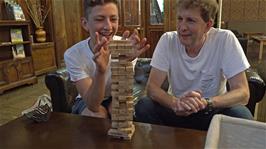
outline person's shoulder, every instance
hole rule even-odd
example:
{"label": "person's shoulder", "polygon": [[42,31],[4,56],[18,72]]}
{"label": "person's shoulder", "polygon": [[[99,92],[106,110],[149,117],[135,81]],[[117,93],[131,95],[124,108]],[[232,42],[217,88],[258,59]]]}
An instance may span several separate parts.
{"label": "person's shoulder", "polygon": [[89,38],[86,39],[81,41],[75,44],[69,48],[65,51],[64,56],[69,56],[74,54],[78,52],[78,50],[85,49],[87,48],[85,48],[88,43]]}
{"label": "person's shoulder", "polygon": [[226,29],[212,28],[211,28],[209,32],[209,34],[215,36],[215,35],[220,36],[229,36],[233,35],[233,32],[230,30]]}
{"label": "person's shoulder", "polygon": [[172,37],[176,37],[177,35],[177,31],[167,31],[169,32],[165,32],[163,35],[163,36]]}
{"label": "person's shoulder", "polygon": [[163,39],[169,40],[173,39],[176,40],[177,36],[177,31],[168,31],[170,32],[166,32],[160,37]]}

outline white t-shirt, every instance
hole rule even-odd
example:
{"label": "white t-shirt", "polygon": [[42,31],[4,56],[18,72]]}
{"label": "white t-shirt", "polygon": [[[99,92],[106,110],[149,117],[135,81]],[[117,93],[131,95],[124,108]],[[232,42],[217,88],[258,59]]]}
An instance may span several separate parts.
{"label": "white t-shirt", "polygon": [[[96,65],[94,61],[93,62],[93,57],[94,55],[88,44],[90,37],[74,45],[68,49],[67,50],[64,54],[64,58],[67,70],[69,73],[71,81],[75,82],[88,77],[94,77],[96,72]],[[106,81],[105,96],[111,96],[111,68],[110,70],[111,56],[110,58],[108,68],[105,81]],[[118,40],[122,38],[118,36],[114,36],[113,40]]]}
{"label": "white t-shirt", "polygon": [[154,52],[151,63],[152,67],[156,68],[162,71],[167,72],[168,76],[168,80],[172,90],[172,94],[176,96],[181,96],[184,92],[194,90],[201,90],[204,97],[210,97],[222,94],[226,92],[226,80],[245,70],[250,66],[245,55],[241,46],[238,40],[232,32],[228,30],[219,29],[211,28],[208,33],[207,38],[204,44],[199,53],[196,57],[189,57],[186,52],[184,47],[181,43],[179,39],[177,31],[169,32],[163,34],[158,43]]}

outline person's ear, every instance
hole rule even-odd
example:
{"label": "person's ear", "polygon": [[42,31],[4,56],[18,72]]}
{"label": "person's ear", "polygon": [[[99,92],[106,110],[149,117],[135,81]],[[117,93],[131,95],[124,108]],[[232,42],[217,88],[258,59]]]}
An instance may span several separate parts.
{"label": "person's ear", "polygon": [[214,24],[213,20],[209,20],[206,25],[206,29],[205,32],[207,33],[213,25]]}
{"label": "person's ear", "polygon": [[214,22],[211,18],[207,23],[207,28],[210,29],[214,24]]}
{"label": "person's ear", "polygon": [[81,24],[82,28],[88,32],[89,32],[89,29],[87,23],[87,19],[84,17],[82,17],[81,20]]}

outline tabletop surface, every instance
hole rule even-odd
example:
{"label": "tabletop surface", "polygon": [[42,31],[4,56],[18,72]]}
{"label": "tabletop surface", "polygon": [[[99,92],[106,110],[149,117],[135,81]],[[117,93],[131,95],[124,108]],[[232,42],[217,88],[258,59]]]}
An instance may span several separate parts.
{"label": "tabletop surface", "polygon": [[53,112],[48,122],[36,123],[28,119],[24,116],[16,119],[0,127],[0,148],[6,149],[11,148],[25,148],[29,149],[44,148],[60,148],[64,149],[73,148],[91,148],[89,149],[98,148],[96,149],[103,148],[105,149],[110,148],[118,149],[138,148],[160,148],[164,149],[173,148],[183,148],[187,149],[196,148],[204,148],[205,141],[207,132],[195,130],[171,127],[147,124],[134,122],[136,129],[131,141],[128,141],[112,138],[106,134],[109,129],[111,124],[111,121],[107,119],[94,118],[64,113],[59,113]]}
{"label": "tabletop surface", "polygon": [[261,41],[266,41],[266,35],[259,35],[255,36],[252,36],[253,39]]}

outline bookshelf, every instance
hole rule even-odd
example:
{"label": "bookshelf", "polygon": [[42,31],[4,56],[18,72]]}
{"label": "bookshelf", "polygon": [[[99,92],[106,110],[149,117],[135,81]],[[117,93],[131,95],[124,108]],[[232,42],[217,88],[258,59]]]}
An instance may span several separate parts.
{"label": "bookshelf", "polygon": [[[0,35],[1,33],[0,40],[0,94],[1,94],[6,90],[22,85],[27,84],[32,84],[37,83],[37,79],[34,72],[33,62],[32,57],[31,44],[29,30],[29,21],[24,21],[4,20],[0,20]],[[22,40],[21,38],[18,42],[11,42],[11,30],[13,29],[17,29],[21,31],[22,36]],[[18,58],[19,57],[14,56],[14,48],[16,51],[18,46],[22,46],[23,56]],[[18,36],[19,39],[21,36]]]}

